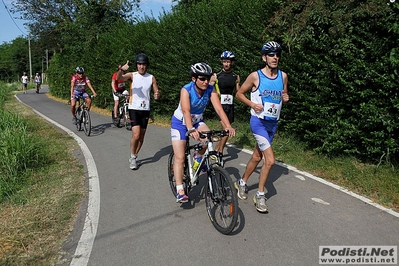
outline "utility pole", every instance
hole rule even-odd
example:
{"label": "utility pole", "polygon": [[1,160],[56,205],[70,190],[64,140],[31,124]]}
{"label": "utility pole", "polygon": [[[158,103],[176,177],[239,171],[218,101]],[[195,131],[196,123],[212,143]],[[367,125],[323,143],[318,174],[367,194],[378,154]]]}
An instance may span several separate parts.
{"label": "utility pole", "polygon": [[31,53],[30,38],[30,32],[28,35],[29,52],[29,60],[30,76],[30,83],[32,80],[32,66],[31,57]]}

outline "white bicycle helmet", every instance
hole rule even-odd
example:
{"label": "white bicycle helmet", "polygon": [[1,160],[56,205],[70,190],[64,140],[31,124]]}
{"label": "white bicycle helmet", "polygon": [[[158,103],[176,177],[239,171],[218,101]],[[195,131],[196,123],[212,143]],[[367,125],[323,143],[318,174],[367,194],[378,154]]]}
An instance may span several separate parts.
{"label": "white bicycle helmet", "polygon": [[211,76],[213,73],[213,71],[211,67],[207,64],[203,62],[199,63],[197,63],[193,65],[191,65],[191,75],[196,77],[201,75],[206,76]]}

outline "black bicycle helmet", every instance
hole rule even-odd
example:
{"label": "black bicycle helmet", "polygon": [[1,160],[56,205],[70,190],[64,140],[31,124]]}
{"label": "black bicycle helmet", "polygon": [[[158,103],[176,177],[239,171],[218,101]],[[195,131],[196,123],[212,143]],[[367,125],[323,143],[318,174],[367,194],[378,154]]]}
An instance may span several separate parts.
{"label": "black bicycle helmet", "polygon": [[203,62],[199,63],[197,63],[193,65],[191,65],[191,76],[193,76],[197,77],[201,75],[206,76],[211,76],[213,73],[213,71],[211,67],[207,64]]}
{"label": "black bicycle helmet", "polygon": [[147,55],[143,53],[141,53],[137,55],[135,59],[136,64],[140,63],[141,64],[147,64],[145,65],[149,66],[149,59]]}
{"label": "black bicycle helmet", "polygon": [[77,66],[75,70],[77,74],[84,74],[84,68],[79,66],[78,67]]}
{"label": "black bicycle helmet", "polygon": [[270,41],[263,45],[263,46],[261,50],[261,54],[264,55],[272,52],[277,53],[282,51],[282,47],[277,42],[273,41]]}
{"label": "black bicycle helmet", "polygon": [[235,59],[235,55],[230,51],[225,51],[221,54],[220,58],[221,56],[221,59],[229,59],[233,60]]}

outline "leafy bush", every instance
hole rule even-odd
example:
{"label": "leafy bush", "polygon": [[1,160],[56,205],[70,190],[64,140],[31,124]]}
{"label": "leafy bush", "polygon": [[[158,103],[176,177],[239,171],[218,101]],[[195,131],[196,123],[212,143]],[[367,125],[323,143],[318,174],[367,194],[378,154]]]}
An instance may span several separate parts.
{"label": "leafy bush", "polygon": [[[95,101],[96,105],[107,108],[113,103],[110,91],[110,79],[118,64],[128,59],[133,62],[135,54],[143,52],[150,56],[151,65],[148,71],[156,76],[162,96],[160,101],[151,105],[154,114],[172,114],[178,103],[180,88],[189,81],[189,65],[203,60],[208,63],[217,71],[221,68],[219,55],[225,50],[232,50],[236,55],[235,73],[240,74],[243,83],[248,74],[262,66],[259,50],[265,41],[272,40],[280,42],[284,49],[279,67],[289,75],[290,102],[282,111],[282,119],[279,130],[283,134],[293,134],[316,151],[330,156],[349,155],[374,163],[383,161],[394,162],[399,156],[399,119],[396,115],[399,111],[398,67],[399,63],[399,25],[397,21],[399,14],[399,2],[381,4],[381,0],[340,1],[322,0],[313,1],[243,0],[212,0],[208,1],[195,1],[177,6],[172,12],[157,19],[147,17],[139,21],[119,20],[91,34],[84,35],[77,46],[76,33],[77,25],[66,31],[64,48],[56,53],[51,62],[49,72],[51,91],[56,96],[69,97],[69,81],[74,69],[78,65],[84,66],[99,96]],[[236,101],[236,120],[247,121],[249,114],[247,107]],[[213,109],[208,107],[205,116],[213,117]],[[130,70],[136,70],[133,63]]]}

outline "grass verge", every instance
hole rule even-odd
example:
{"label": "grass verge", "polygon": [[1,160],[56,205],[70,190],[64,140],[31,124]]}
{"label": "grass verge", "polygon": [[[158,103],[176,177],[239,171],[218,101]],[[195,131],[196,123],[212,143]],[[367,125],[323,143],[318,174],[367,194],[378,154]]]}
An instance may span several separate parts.
{"label": "grass verge", "polygon": [[52,146],[47,151],[47,162],[30,171],[23,186],[6,200],[0,204],[0,265],[55,265],[61,258],[60,250],[64,242],[71,231],[81,202],[85,194],[84,180],[85,176],[83,169],[74,157],[72,151],[79,148],[77,144],[72,137],[57,130],[13,98],[5,103],[5,109],[17,114],[27,121],[27,134],[36,134]]}

